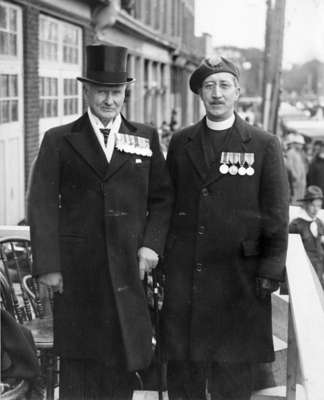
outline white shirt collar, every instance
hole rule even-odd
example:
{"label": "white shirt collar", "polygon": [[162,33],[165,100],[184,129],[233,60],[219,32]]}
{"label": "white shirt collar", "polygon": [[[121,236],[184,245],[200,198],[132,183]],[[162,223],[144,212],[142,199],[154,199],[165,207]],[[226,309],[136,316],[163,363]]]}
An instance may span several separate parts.
{"label": "white shirt collar", "polygon": [[298,213],[298,217],[306,221],[311,222],[316,220],[317,218],[317,216],[316,216],[313,218],[310,216],[309,215],[301,206],[300,209]]}
{"label": "white shirt collar", "polygon": [[206,123],[208,128],[212,130],[224,130],[228,129],[232,127],[235,121],[235,114],[232,114],[228,119],[221,121],[214,121],[210,120],[206,115]]}

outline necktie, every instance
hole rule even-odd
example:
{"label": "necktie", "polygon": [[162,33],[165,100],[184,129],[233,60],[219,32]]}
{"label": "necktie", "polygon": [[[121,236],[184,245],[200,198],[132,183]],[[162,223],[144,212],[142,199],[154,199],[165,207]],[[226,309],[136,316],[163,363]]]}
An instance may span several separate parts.
{"label": "necktie", "polygon": [[104,137],[104,143],[106,147],[107,145],[108,138],[110,131],[110,129],[102,128],[104,129],[100,129],[100,130]]}

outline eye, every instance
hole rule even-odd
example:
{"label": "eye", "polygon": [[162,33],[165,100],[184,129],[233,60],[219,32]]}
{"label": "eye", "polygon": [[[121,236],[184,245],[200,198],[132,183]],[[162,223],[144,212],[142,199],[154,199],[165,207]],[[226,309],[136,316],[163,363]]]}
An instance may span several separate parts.
{"label": "eye", "polygon": [[212,90],[215,86],[216,85],[209,83],[211,84],[208,84],[204,85],[204,89],[208,90]]}

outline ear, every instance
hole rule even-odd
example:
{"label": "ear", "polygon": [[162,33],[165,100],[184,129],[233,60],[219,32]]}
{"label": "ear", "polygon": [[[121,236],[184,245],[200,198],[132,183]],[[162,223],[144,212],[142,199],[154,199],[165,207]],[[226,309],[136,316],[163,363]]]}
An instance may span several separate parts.
{"label": "ear", "polygon": [[83,85],[83,92],[86,98],[88,96],[88,92],[89,88],[87,84],[85,82]]}
{"label": "ear", "polygon": [[240,88],[238,85],[236,88],[236,93],[235,100],[236,102],[239,98],[240,94]]}

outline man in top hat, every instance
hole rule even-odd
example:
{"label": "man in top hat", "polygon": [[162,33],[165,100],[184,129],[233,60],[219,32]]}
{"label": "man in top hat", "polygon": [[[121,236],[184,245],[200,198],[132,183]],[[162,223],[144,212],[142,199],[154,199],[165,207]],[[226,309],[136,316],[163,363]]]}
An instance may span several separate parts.
{"label": "man in top hat", "polygon": [[155,267],[163,250],[171,212],[172,192],[169,176],[159,145],[158,134],[154,128],[127,121],[121,114],[127,85],[135,80],[127,77],[126,67],[127,49],[123,47],[92,45],[87,47],[87,76],[78,78],[84,85],[84,91],[89,106],[85,114],[72,123],[49,130],[45,135],[35,164],[30,193],[30,208],[29,212],[35,276],[39,278],[39,283],[50,286],[54,291],[54,346],[56,354],[60,356],[60,399],[128,399],[134,374],[130,372],[146,368],[151,361],[152,341],[152,328],[142,283],[143,276]]}
{"label": "man in top hat", "polygon": [[234,110],[235,103],[239,96],[239,73],[237,67],[228,59],[214,57],[203,61],[190,77],[190,88],[204,103],[206,115],[201,121],[176,133],[171,140],[167,160],[175,192],[175,203],[167,241],[164,265],[166,273],[165,297],[162,316],[164,351],[168,364],[168,387],[170,399],[205,399],[206,376],[212,400],[246,400],[250,398],[253,385],[253,368],[258,363],[274,361],[271,321],[271,292],[278,288],[278,283],[283,277],[287,243],[288,213],[288,190],[287,178],[280,145],[276,137],[243,121]]}

